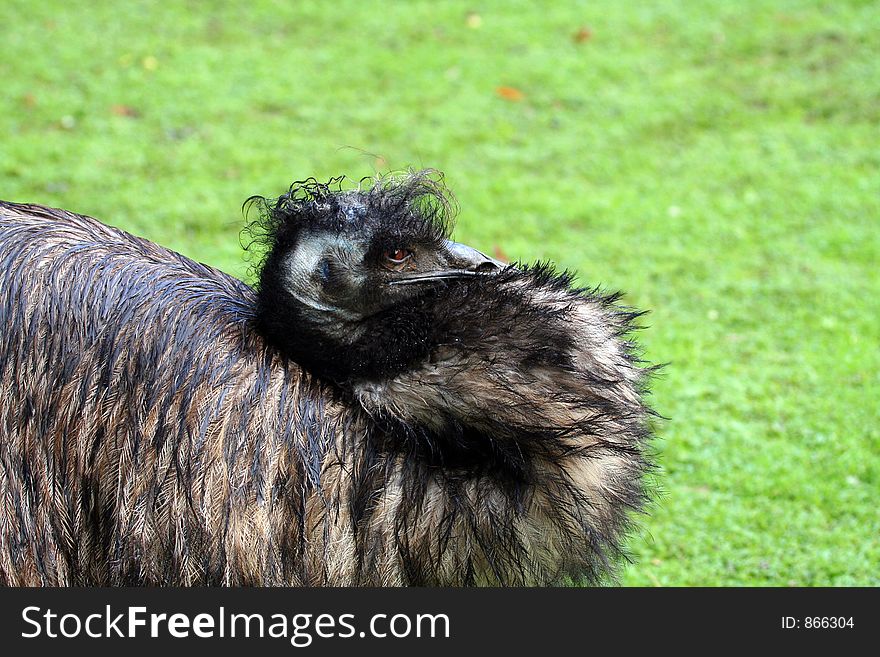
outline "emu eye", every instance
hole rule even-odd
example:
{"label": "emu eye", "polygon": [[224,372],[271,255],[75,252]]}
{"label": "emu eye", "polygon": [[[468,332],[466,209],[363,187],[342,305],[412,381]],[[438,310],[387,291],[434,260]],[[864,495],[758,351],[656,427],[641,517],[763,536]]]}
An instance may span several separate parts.
{"label": "emu eye", "polygon": [[406,266],[412,257],[412,252],[406,249],[402,249],[401,248],[388,250],[383,253],[383,266],[388,269],[394,271],[402,271]]}

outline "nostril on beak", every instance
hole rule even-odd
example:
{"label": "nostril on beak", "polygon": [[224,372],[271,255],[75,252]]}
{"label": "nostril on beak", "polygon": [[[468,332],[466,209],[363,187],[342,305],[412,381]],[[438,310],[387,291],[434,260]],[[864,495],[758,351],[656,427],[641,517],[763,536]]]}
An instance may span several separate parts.
{"label": "nostril on beak", "polygon": [[495,261],[487,261],[478,265],[475,269],[476,272],[481,273],[491,273],[496,271],[500,269],[500,264]]}

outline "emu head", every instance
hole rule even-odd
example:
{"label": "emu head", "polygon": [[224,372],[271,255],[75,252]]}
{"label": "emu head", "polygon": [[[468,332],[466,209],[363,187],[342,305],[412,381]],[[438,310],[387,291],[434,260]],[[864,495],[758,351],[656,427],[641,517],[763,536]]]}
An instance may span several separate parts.
{"label": "emu head", "polygon": [[401,177],[375,180],[355,191],[341,191],[338,178],[324,185],[312,179],[294,184],[288,193],[273,201],[255,197],[264,210],[257,224],[270,248],[259,272],[257,325],[267,340],[314,374],[344,386],[360,380],[379,380],[393,375],[427,357],[436,343],[433,309],[450,284],[499,272],[505,265],[472,248],[448,240],[454,204],[436,172],[426,171]]}

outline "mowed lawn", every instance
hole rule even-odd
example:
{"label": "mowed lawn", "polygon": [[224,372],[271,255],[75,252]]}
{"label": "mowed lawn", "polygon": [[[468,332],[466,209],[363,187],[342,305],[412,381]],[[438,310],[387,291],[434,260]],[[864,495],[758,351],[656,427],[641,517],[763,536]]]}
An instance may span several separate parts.
{"label": "mowed lawn", "polygon": [[579,272],[582,283],[626,290],[628,304],[652,310],[639,337],[649,361],[670,363],[655,383],[654,405],[669,420],[658,423],[659,498],[628,543],[633,560],[618,579],[625,585],[880,585],[880,12],[876,2],[604,2],[210,3],[5,0],[0,6],[0,198],[59,206],[92,215],[246,278],[249,270],[239,243],[242,202],[251,194],[278,195],[295,179],[346,174],[353,179],[391,169],[433,167],[443,170],[462,207],[456,238],[513,260],[549,259]]}

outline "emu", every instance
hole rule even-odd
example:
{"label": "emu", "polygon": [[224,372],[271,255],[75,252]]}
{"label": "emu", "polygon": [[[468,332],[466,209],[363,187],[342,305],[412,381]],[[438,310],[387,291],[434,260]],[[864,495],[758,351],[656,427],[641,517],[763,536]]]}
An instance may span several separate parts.
{"label": "emu", "polygon": [[346,190],[339,180],[297,182],[279,199],[251,198],[260,215],[249,231],[266,246],[255,289],[224,273],[88,217],[35,205],[0,202],[0,585],[548,585],[570,578],[592,583],[604,581],[624,555],[621,545],[634,516],[650,496],[650,408],[644,403],[649,369],[628,337],[638,313],[619,305],[618,296],[572,287],[572,277],[545,264],[508,266],[449,239],[455,205],[439,174],[427,171],[375,179]]}

